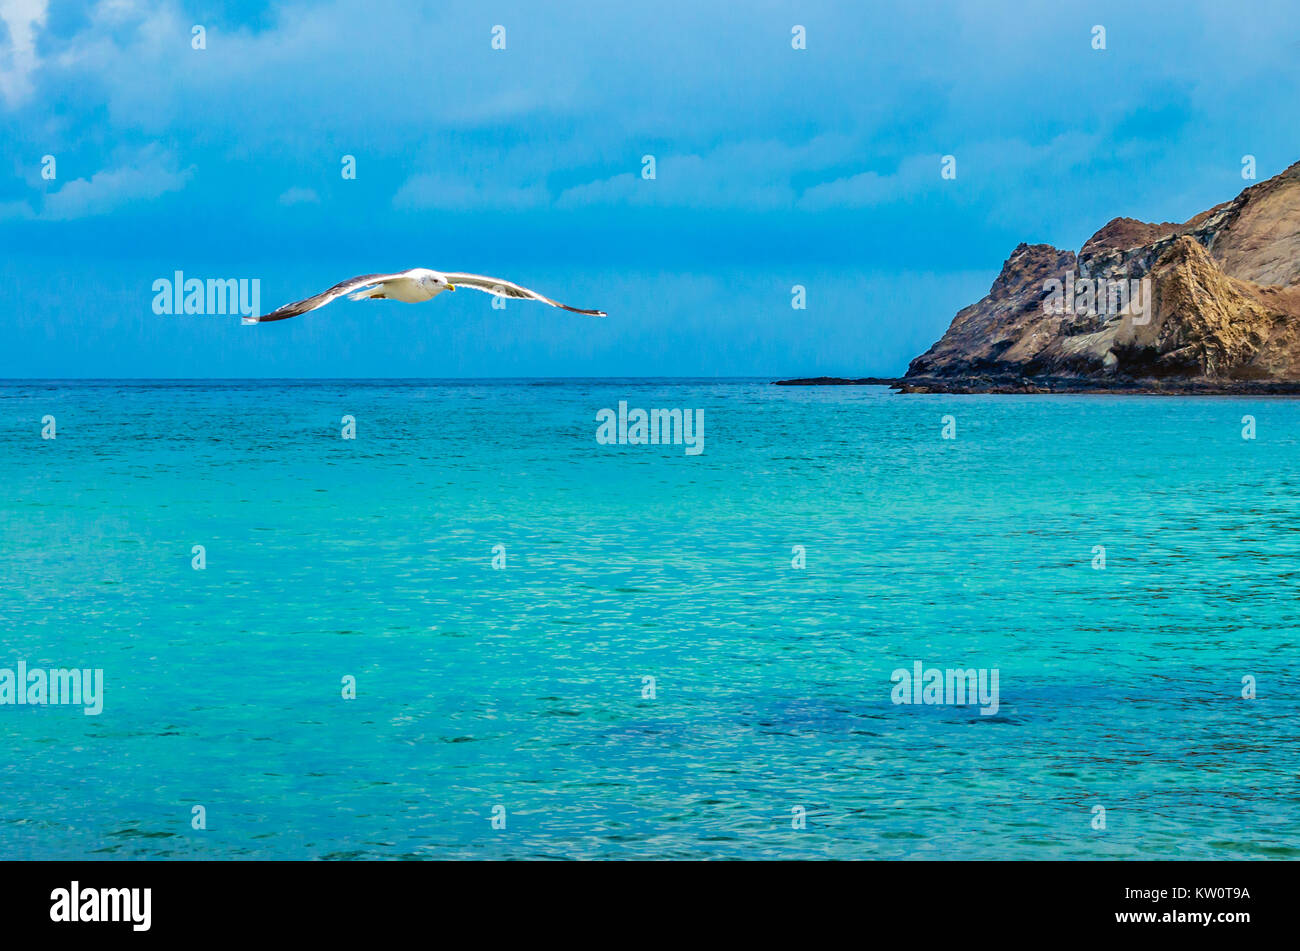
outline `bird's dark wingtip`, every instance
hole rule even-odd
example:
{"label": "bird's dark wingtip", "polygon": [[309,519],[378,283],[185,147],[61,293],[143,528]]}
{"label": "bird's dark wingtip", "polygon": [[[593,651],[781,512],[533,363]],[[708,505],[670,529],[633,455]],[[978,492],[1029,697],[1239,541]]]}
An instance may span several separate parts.
{"label": "bird's dark wingtip", "polygon": [[555,306],[568,311],[590,316],[603,317],[607,316],[606,312],[596,310],[576,308],[568,305],[553,301],[549,301]]}
{"label": "bird's dark wingtip", "polygon": [[246,317],[242,319],[242,324],[251,324],[277,321],[286,319],[300,315],[303,311],[295,310],[290,307],[285,307],[257,317]]}

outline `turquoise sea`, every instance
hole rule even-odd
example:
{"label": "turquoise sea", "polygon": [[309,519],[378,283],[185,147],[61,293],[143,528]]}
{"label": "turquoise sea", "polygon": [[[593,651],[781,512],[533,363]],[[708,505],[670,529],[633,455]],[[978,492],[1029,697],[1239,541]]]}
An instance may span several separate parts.
{"label": "turquoise sea", "polygon": [[[882,388],[784,388],[757,381],[0,382],[0,666],[103,668],[103,713],[67,706],[0,705],[0,858],[1126,858],[1300,858],[1297,756],[1300,739],[1300,403],[1291,400],[1082,396],[897,396]],[[595,414],[623,400],[633,407],[703,409],[706,447],[598,445]],[[1000,709],[893,704],[891,671],[923,665],[999,670]],[[356,439],[340,438],[345,415],[356,418]],[[956,439],[940,438],[945,414],[955,418]],[[1244,415],[1255,418],[1256,439],[1242,439]],[[56,439],[42,439],[43,417],[54,416]]]}

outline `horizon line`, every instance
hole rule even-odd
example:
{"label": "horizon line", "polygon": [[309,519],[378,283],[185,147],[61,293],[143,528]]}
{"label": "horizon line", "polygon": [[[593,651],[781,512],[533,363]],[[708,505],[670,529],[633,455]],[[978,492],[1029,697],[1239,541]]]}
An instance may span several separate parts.
{"label": "horizon line", "polygon": [[252,382],[465,382],[536,381],[575,382],[608,380],[683,381],[746,381],[802,378],[798,376],[772,375],[723,376],[692,375],[676,376],[615,375],[605,376],[528,376],[402,377],[366,376],[205,377],[0,377],[0,384],[15,383],[55,383],[62,382],[137,383],[160,382],[179,383],[216,382],[247,383]]}

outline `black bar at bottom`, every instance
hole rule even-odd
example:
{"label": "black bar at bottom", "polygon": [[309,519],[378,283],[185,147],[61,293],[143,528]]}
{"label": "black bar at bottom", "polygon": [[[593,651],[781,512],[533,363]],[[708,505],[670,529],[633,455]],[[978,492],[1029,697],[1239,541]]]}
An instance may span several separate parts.
{"label": "black bar at bottom", "polygon": [[692,936],[848,928],[859,936],[1014,937],[1133,935],[1142,941],[1164,936],[1180,941],[1197,935],[1220,942],[1290,931],[1296,869],[1291,863],[1133,862],[1129,863],[871,862],[568,863],[82,862],[13,862],[0,865],[0,907],[6,935],[131,938],[244,937],[340,938],[455,924],[483,936],[592,933],[618,943],[621,936],[681,934],[689,921]]}

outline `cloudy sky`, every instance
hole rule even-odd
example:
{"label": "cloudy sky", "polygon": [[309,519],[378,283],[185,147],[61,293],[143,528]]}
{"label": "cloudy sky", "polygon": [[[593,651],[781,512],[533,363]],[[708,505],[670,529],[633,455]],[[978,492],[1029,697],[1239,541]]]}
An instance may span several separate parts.
{"label": "cloudy sky", "polygon": [[[1260,180],[1299,160],[1300,14],[1288,3],[978,3],[673,0],[629,5],[606,0],[282,3],[251,17],[243,3],[0,1],[0,240],[4,318],[0,377],[489,376],[758,376],[898,373],[945,329],[955,310],[983,295],[1018,241],[1076,248],[1112,216],[1181,221],[1242,189],[1242,156],[1255,155]],[[308,317],[250,328],[229,317],[155,315],[153,282],[181,270],[187,277],[258,279],[264,311],[356,274],[414,266],[482,272],[519,281],[574,305],[608,310],[604,321],[514,302],[494,311],[489,296],[463,292],[423,305],[339,303]],[[806,286],[806,311],[791,308],[793,285]],[[956,178],[941,177],[942,156],[955,156]],[[795,25],[805,30],[806,49],[791,48]],[[642,178],[645,155],[655,156],[655,179]],[[355,157],[356,178],[343,177],[343,156]],[[1105,27],[1105,50],[1094,49],[1094,26]],[[496,26],[504,27],[505,50],[492,48]]]}

